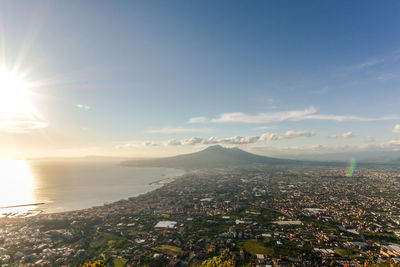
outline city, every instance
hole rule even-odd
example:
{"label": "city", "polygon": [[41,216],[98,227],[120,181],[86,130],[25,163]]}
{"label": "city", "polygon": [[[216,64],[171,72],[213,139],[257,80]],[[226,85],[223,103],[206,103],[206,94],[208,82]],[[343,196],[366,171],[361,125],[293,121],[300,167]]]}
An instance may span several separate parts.
{"label": "city", "polygon": [[51,265],[56,266],[79,264],[91,260],[104,260],[109,266],[198,266],[227,250],[230,259],[238,266],[248,265],[254,266],[359,266],[373,260],[381,264],[400,261],[400,175],[398,166],[360,166],[351,177],[347,177],[345,166],[315,166],[311,167],[287,166],[266,167],[261,165],[251,167],[192,171],[159,189],[138,197],[84,210],[65,213],[41,215],[34,217],[1,219],[0,237],[1,245],[0,257],[2,266],[14,265],[35,266]]}

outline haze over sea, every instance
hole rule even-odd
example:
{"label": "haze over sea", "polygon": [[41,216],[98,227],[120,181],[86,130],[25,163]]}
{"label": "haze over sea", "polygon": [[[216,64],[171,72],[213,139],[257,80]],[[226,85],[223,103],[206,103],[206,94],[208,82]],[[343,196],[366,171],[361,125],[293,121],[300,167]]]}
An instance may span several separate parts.
{"label": "haze over sea", "polygon": [[[95,161],[89,160],[55,160],[51,161],[37,160],[0,160],[0,175],[1,179],[0,186],[0,217],[10,213],[22,214],[30,211],[32,215],[39,212],[52,213],[82,209],[100,205],[139,195],[159,188],[163,183],[184,173],[180,170],[168,168],[148,168],[128,167],[119,165],[120,160],[99,160]],[[3,208],[18,205],[29,205],[24,207]],[[29,204],[45,203],[38,205]]]}

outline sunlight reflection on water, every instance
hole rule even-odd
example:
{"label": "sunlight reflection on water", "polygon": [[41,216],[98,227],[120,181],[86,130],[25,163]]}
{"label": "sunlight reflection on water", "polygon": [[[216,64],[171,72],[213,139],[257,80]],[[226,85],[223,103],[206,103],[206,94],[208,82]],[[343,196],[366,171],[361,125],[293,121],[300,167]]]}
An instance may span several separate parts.
{"label": "sunlight reflection on water", "polygon": [[0,160],[0,217],[30,216],[40,213],[47,213],[62,212],[83,209],[102,205],[148,192],[158,188],[172,178],[182,175],[184,171],[167,168],[143,168],[122,166],[119,160],[95,161],[78,159],[80,160],[52,160],[48,161],[42,160],[37,161],[29,160]]}
{"label": "sunlight reflection on water", "polygon": [[[35,180],[29,164],[24,160],[0,160],[0,217],[3,217],[7,215],[17,215],[25,213],[38,207],[30,204],[35,204],[36,200],[33,193],[35,185]],[[28,205],[26,206],[18,206],[20,205]]]}

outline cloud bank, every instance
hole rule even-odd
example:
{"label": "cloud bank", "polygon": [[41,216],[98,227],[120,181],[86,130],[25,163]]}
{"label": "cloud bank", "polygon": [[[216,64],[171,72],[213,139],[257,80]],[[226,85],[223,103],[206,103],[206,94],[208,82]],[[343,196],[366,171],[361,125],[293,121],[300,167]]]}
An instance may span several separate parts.
{"label": "cloud bank", "polygon": [[266,133],[259,136],[234,136],[220,139],[216,137],[211,137],[207,139],[203,140],[202,138],[197,137],[193,137],[189,139],[184,140],[180,140],[174,139],[166,142],[167,146],[192,145],[200,144],[200,143],[208,145],[213,144],[241,145],[250,144],[261,142],[266,142],[280,140],[297,138],[298,137],[311,137],[315,135],[315,132],[311,131],[296,131],[290,130],[280,136],[274,133]]}
{"label": "cloud bank", "polygon": [[204,140],[202,138],[198,137],[192,137],[192,138],[184,140],[179,140],[175,139],[167,141],[165,144],[168,146],[180,146],[191,145],[195,145],[200,143]]}
{"label": "cloud bank", "polygon": [[242,112],[222,113],[217,118],[195,117],[189,119],[188,123],[203,123],[207,122],[218,123],[244,123],[259,124],[276,122],[289,121],[312,120],[328,120],[341,122],[346,121],[371,121],[390,120],[399,118],[395,116],[377,117],[376,118],[370,117],[365,117],[349,115],[337,115],[321,114],[317,114],[317,109],[311,106],[302,110],[294,110],[278,112],[261,113],[254,115],[247,114]]}
{"label": "cloud bank", "polygon": [[262,142],[266,142],[290,139],[301,137],[311,137],[315,135],[315,131],[296,131],[290,130],[281,135],[278,135],[274,133],[265,133],[259,136],[235,136],[224,138],[218,138],[214,136],[207,139],[205,139],[198,137],[192,137],[188,139],[172,139],[164,142],[150,141],[133,141],[119,144],[114,147],[118,149],[134,148],[143,147],[143,146],[148,147],[161,146],[161,145],[174,147],[179,146],[192,146],[200,144],[207,145],[219,144],[232,145],[241,145],[252,144]]}
{"label": "cloud bank", "polygon": [[265,123],[276,122],[288,120],[298,120],[308,115],[315,113],[316,109],[314,107],[310,107],[303,110],[297,110],[281,112],[262,113],[255,115],[251,115],[240,112],[229,113],[225,113],[221,114],[218,118],[211,119],[211,122],[220,123],[234,122],[239,123],[254,123],[258,124]]}

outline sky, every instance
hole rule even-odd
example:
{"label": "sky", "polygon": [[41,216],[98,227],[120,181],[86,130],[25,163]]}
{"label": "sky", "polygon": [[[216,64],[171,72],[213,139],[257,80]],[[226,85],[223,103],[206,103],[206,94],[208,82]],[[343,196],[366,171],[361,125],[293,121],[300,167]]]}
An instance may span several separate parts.
{"label": "sky", "polygon": [[101,155],[139,157],[157,157],[197,151],[213,144],[238,147],[263,155],[286,157],[342,153],[375,153],[385,151],[396,154],[400,147],[400,1],[137,1],[0,1],[0,63],[3,73],[18,75],[29,90],[29,98],[20,101],[0,79],[0,104],[7,107],[0,110],[0,157],[23,158],[36,157]]}

